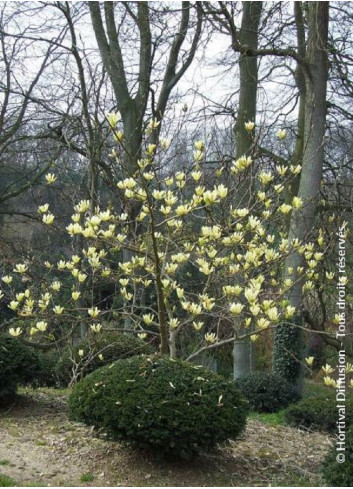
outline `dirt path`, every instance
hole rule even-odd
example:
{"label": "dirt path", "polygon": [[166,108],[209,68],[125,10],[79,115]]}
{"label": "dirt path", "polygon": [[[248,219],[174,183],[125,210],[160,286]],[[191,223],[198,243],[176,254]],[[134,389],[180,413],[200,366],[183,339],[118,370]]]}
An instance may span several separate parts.
{"label": "dirt path", "polygon": [[52,394],[32,391],[29,395],[20,397],[14,405],[0,412],[0,473],[9,476],[22,485],[67,486],[216,486],[254,486],[283,485],[290,486],[323,485],[318,474],[320,463],[330,444],[329,436],[318,433],[307,433],[281,426],[271,426],[249,419],[247,430],[242,439],[211,455],[202,456],[190,463],[180,462],[159,463],[151,460],[147,455],[98,437],[90,428],[67,420],[65,399]]}

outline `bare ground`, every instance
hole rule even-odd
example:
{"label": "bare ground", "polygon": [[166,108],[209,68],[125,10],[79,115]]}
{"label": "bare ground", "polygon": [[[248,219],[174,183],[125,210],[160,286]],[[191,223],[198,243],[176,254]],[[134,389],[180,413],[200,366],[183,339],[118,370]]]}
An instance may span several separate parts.
{"label": "bare ground", "polygon": [[241,439],[211,454],[203,455],[190,462],[156,462],[147,454],[104,439],[88,427],[68,420],[65,399],[49,391],[31,391],[25,396],[19,396],[14,404],[0,410],[0,473],[12,478],[20,485],[65,486],[194,486],[216,487],[221,486],[323,486],[319,473],[319,466],[330,445],[330,438],[326,434],[305,432],[282,426],[272,426],[250,418],[246,431]]}

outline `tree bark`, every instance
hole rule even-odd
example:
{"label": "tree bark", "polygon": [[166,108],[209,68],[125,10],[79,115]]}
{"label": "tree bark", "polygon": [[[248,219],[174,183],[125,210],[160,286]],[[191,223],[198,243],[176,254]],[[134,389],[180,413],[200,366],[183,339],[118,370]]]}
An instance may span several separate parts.
{"label": "tree bark", "polygon": [[[236,124],[234,130],[236,142],[236,159],[249,154],[253,143],[253,132],[246,131],[245,123],[249,121],[255,122],[256,114],[257,91],[258,81],[258,61],[257,57],[247,56],[245,52],[240,55],[239,62],[240,89],[239,96],[239,104]],[[243,11],[241,27],[238,40],[241,46],[247,46],[252,49],[257,49],[258,45],[258,32],[262,8],[262,2],[243,2]],[[233,372],[235,380],[248,374],[252,369],[252,361],[253,357],[252,344],[249,337],[235,342],[233,351],[234,359],[234,365]],[[236,198],[236,205],[240,207],[244,207],[248,206],[252,197],[251,180],[251,174],[247,173],[240,184]],[[245,332],[241,329],[240,334]]]}
{"label": "tree bark", "polygon": [[[315,212],[318,202],[322,173],[324,153],[324,142],[326,118],[326,95],[328,71],[327,48],[329,9],[329,2],[310,2],[308,6],[308,33],[307,52],[303,69],[305,80],[306,97],[305,102],[305,117],[303,161],[298,194],[303,201],[303,208],[299,210],[294,210],[291,217],[289,232],[289,242],[297,238],[303,242],[314,228]],[[303,256],[296,252],[291,252],[286,260],[284,273],[285,279],[289,267],[293,267],[294,273],[294,281],[295,285],[291,290],[288,298],[291,305],[300,313],[303,303],[302,281],[296,269],[303,264]],[[283,351],[278,351],[274,358],[274,371],[280,374],[284,373],[281,367],[285,355],[291,362],[294,356],[298,357],[296,361],[300,363],[303,350],[303,341],[300,337],[300,347],[294,352],[292,348],[292,340],[289,334],[288,341],[283,340],[283,329],[279,328],[275,335],[275,343],[281,341]],[[295,384],[297,391],[302,392],[303,372],[300,368],[297,374],[288,380]]]}

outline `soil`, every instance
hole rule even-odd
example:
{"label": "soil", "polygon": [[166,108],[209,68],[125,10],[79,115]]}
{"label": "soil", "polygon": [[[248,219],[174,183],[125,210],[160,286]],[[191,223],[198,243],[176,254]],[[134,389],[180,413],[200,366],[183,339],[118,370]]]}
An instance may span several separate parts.
{"label": "soil", "polygon": [[18,485],[55,486],[128,486],[133,487],[156,486],[204,486],[208,487],[229,486],[324,486],[319,474],[321,462],[332,442],[327,434],[307,432],[279,425],[273,426],[254,419],[249,419],[246,431],[240,439],[210,454],[201,455],[191,462],[178,461],[158,462],[148,454],[105,439],[104,433],[97,433],[94,429],[68,420],[65,397],[50,390],[35,390],[18,397],[12,405],[0,409],[0,473],[14,479]]}

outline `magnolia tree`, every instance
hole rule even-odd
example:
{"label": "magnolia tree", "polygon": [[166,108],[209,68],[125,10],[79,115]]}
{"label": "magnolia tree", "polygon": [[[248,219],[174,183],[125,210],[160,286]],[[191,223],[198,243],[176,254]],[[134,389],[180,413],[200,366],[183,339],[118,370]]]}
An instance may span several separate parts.
{"label": "magnolia tree", "polygon": [[[277,166],[271,170],[259,170],[251,157],[242,157],[235,161],[224,162],[213,170],[207,163],[205,142],[199,140],[194,143],[192,167],[187,171],[174,172],[163,165],[163,156],[170,142],[162,138],[156,145],[148,141],[160,122],[152,120],[147,128],[142,160],[138,160],[136,171],[116,183],[122,194],[123,209],[137,208],[137,215],[132,219],[128,212],[96,208],[92,214],[90,202],[83,200],[76,205],[67,231],[72,238],[72,254],[55,263],[48,259],[42,269],[29,263],[18,263],[2,279],[9,308],[23,321],[20,326],[11,325],[9,333],[35,343],[60,341],[77,336],[80,325],[85,324],[91,335],[98,335],[111,326],[107,318],[130,319],[131,328],[127,331],[146,339],[159,336],[160,353],[178,357],[178,337],[183,333],[193,330],[193,351],[187,353],[187,359],[245,336],[257,341],[263,332],[284,322],[290,325],[297,312],[285,299],[294,283],[290,277],[294,270],[287,270],[283,281],[283,264],[286,257],[295,250],[304,256],[306,265],[297,271],[304,290],[310,292],[321,278],[321,266],[326,246],[323,230],[313,230],[306,243],[295,239],[289,242],[282,225],[288,212],[301,212],[302,201],[295,196],[290,204],[284,203],[283,190],[301,171],[301,166]],[[119,128],[119,114],[110,114],[106,117],[117,145],[111,153],[113,163],[120,166],[123,175],[124,135]],[[250,172],[253,177],[253,187],[256,197],[250,207],[233,207],[238,186]],[[114,299],[109,304],[95,293],[99,286],[108,282],[115,285]],[[38,208],[44,224],[51,226],[56,221],[47,203]],[[46,175],[47,184],[54,185],[57,177],[53,172]],[[130,260],[122,261],[123,250],[130,251]],[[245,127],[251,134],[254,130],[254,123],[248,122]],[[287,134],[281,130],[276,136],[283,140]],[[141,301],[141,287],[146,293]],[[184,280],[188,274],[194,280]]]}

